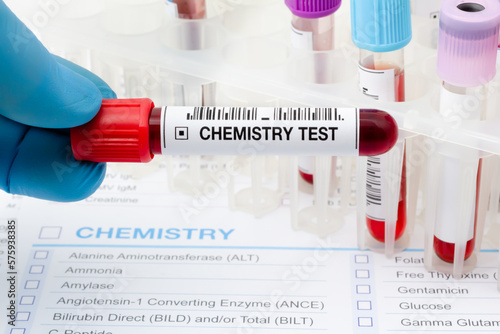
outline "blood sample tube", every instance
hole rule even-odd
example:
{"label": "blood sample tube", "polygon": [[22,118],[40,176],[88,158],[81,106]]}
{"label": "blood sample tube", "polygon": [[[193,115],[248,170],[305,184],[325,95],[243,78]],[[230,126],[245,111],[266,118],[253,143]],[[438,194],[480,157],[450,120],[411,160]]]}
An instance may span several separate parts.
{"label": "blood sample tube", "polygon": [[307,0],[285,0],[285,3],[292,12],[292,21],[291,30],[292,28],[291,40],[294,47],[314,51],[329,51],[334,49],[334,14],[339,8],[341,4],[341,0],[317,0],[313,1]]}
{"label": "blood sample tube", "polygon": [[[445,119],[450,117],[464,121],[477,121],[484,120],[485,115],[486,95],[478,92],[487,92],[486,84],[494,78],[496,71],[496,57],[498,42],[498,33],[500,25],[500,4],[495,0],[476,0],[472,2],[454,1],[443,1],[441,9],[437,64],[437,72],[443,83],[441,88],[440,103],[440,112]],[[477,198],[481,176],[481,168],[482,162],[477,151],[467,155],[468,160],[474,159],[479,160],[476,181],[476,199],[468,203],[460,203],[459,184],[466,181],[460,179],[460,159],[467,154],[467,149],[463,147],[464,153],[456,151],[462,149],[452,144],[442,143],[443,158],[439,189],[441,189],[436,207],[436,221],[434,229],[434,250],[437,256],[446,262],[454,263],[455,257],[456,235],[467,232],[464,261],[470,257],[475,247],[475,230],[477,223]],[[466,231],[457,231],[457,207],[470,206],[471,217],[467,218],[469,222]]]}
{"label": "blood sample tube", "polygon": [[[207,19],[206,0],[165,0],[169,15],[179,19],[184,20],[178,29],[178,44],[182,50],[201,50],[206,48],[209,37],[201,19]],[[215,105],[216,86],[216,82],[207,82],[190,79],[185,84],[174,84],[174,94],[179,104],[186,105],[197,105],[208,106]],[[193,97],[199,101],[193,104]]]}
{"label": "blood sample tube", "polygon": [[205,48],[207,38],[203,24],[200,20],[208,18],[207,16],[205,0],[165,0],[165,2],[169,16],[171,16],[182,20],[183,22],[177,30],[178,45],[179,45],[181,49],[188,50],[200,50]]}
{"label": "blood sample tube", "polygon": [[[401,102],[405,100],[404,60],[404,48],[410,41],[412,36],[411,27],[411,9],[409,0],[351,0],[352,41],[360,48],[359,71],[359,83],[362,93],[377,100],[389,102]],[[382,179],[384,172],[385,159],[383,155],[375,157],[368,157],[366,184],[366,213],[367,229],[376,240],[381,242],[385,242],[385,205],[382,190]],[[398,207],[398,211],[395,236],[396,241],[404,232],[406,224],[406,174],[404,160],[406,155],[403,151],[403,166]]]}
{"label": "blood sample tube", "polygon": [[101,108],[96,117],[88,123],[71,130],[71,139],[74,156],[78,159],[100,162],[148,162],[157,154],[184,154],[246,155],[251,154],[302,155],[306,154],[325,155],[342,155],[347,156],[384,154],[397,142],[398,126],[394,119],[386,112],[374,109],[336,108],[212,107],[155,107],[152,101],[148,99],[103,100]]}
{"label": "blood sample tube", "polygon": [[[341,0],[285,0],[285,3],[292,12],[291,33],[291,41],[293,46],[297,48],[312,51],[330,51],[334,49],[334,15],[341,5]],[[328,69],[328,59],[323,55],[319,54],[314,56],[314,79],[315,83],[327,83],[331,81],[327,76],[334,76]],[[309,183],[313,183],[314,165],[314,158],[309,156],[304,156],[299,158],[299,173],[304,180]]]}

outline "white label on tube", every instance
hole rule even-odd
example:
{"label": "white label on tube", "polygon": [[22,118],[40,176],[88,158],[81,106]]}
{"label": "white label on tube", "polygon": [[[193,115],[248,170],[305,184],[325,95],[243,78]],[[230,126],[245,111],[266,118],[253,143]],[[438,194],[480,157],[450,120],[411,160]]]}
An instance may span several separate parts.
{"label": "white label on tube", "polygon": [[[455,243],[456,235],[457,231],[456,227],[457,221],[457,207],[463,205],[471,205],[472,216],[468,218],[469,224],[467,235],[467,240],[473,239],[474,233],[474,214],[475,203],[459,203],[460,166],[460,154],[455,146],[446,147],[446,152],[455,157],[443,157],[443,170],[439,188],[440,196],[440,202],[437,208],[435,231],[435,236],[442,241],[449,243]],[[483,101],[477,96],[473,94],[459,94],[451,92],[442,85],[440,99],[440,113],[446,118],[455,120],[480,120],[483,107]]]}
{"label": "white label on tube", "polygon": [[455,243],[457,231],[457,214],[459,205],[471,205],[471,216],[468,220],[470,223],[468,227],[467,237],[467,241],[472,239],[474,235],[474,225],[475,203],[459,203],[460,168],[460,161],[447,157],[443,158],[443,172],[439,187],[435,190],[440,192],[440,197],[438,203],[435,227],[435,236],[440,240],[449,243]]}
{"label": "white label on tube", "polygon": [[384,196],[382,192],[382,175],[383,177],[382,171],[385,167],[383,156],[368,157],[367,162],[366,191],[366,216],[371,219],[378,221],[385,221],[385,212],[383,201]]}
{"label": "white label on tube", "polygon": [[284,108],[262,107],[256,108],[248,107],[178,107],[171,106],[162,108],[161,119],[161,136],[162,154],[175,155],[197,154],[228,155],[249,155],[256,154],[267,155],[324,155],[355,156],[359,154],[359,110],[355,108]]}
{"label": "white label on tube", "polygon": [[360,65],[359,66],[359,79],[360,89],[364,94],[377,100],[391,102],[396,100],[395,91],[396,91],[395,82],[395,69],[380,70],[376,70],[368,69]]}
{"label": "white label on tube", "polygon": [[484,101],[479,96],[473,95],[459,94],[451,92],[443,86],[441,86],[440,103],[440,112],[445,118],[465,120],[480,120]]}
{"label": "white label on tube", "polygon": [[178,8],[176,3],[175,3],[171,0],[165,0],[166,8],[168,17],[177,18],[179,17],[178,12]]}
{"label": "white label on tube", "polygon": [[295,28],[292,23],[291,28],[291,42],[292,46],[298,49],[303,49],[313,51],[313,33],[310,31],[302,31]]}

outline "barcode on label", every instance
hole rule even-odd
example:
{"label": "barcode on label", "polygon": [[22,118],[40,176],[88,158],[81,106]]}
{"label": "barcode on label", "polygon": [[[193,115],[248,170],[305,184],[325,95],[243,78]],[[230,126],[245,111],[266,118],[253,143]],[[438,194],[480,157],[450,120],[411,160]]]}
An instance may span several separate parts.
{"label": "barcode on label", "polygon": [[382,198],[381,194],[382,190],[381,179],[381,157],[368,157],[367,160],[366,190],[367,207],[368,206],[372,205],[377,206],[382,206]]}
{"label": "barcode on label", "polygon": [[326,121],[338,121],[343,119],[339,113],[338,114],[337,108],[276,108],[274,116],[275,120],[285,120],[289,121],[296,120],[301,121],[305,120]]}
{"label": "barcode on label", "polygon": [[193,111],[186,114],[187,120],[203,121],[208,120],[220,120],[243,121],[249,120],[300,121],[343,121],[344,119],[336,108],[274,108],[274,112],[271,118],[269,112],[265,113],[254,107],[250,108],[244,107],[194,107]]}
{"label": "barcode on label", "polygon": [[252,120],[257,120],[257,108],[235,107],[195,107],[192,113],[187,113],[187,120]]}

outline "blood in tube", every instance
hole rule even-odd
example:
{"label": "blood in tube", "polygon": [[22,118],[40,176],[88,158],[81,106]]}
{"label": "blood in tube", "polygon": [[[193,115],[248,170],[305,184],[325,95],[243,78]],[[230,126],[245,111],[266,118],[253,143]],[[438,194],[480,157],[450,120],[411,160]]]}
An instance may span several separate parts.
{"label": "blood in tube", "polygon": [[[454,261],[455,243],[449,243],[441,240],[434,236],[434,240],[433,245],[436,255],[444,261],[449,263],[453,263]],[[466,246],[465,254],[463,259],[466,260],[471,256],[475,246],[475,233],[473,238],[467,241]]]}
{"label": "blood in tube", "polygon": [[385,62],[378,62],[375,64],[371,64],[363,67],[368,70],[381,71],[394,70],[394,87],[395,91],[394,95],[395,99],[395,102],[405,102],[405,81],[404,70],[397,65]]}
{"label": "blood in tube", "polygon": [[[440,112],[443,118],[457,117],[462,121],[485,121],[486,117],[484,100],[471,106],[470,99],[476,99],[479,91],[487,91],[487,83],[495,77],[497,45],[499,39],[500,17],[500,3],[496,1],[488,1],[478,0],[464,3],[458,0],[442,2],[440,14],[439,42],[437,56],[437,73],[442,82],[440,101]],[[436,255],[445,262],[451,263],[468,260],[475,248],[476,228],[478,224],[478,208],[483,160],[479,156],[479,152],[472,151],[449,144],[443,143],[446,153],[442,158],[440,184],[436,186],[440,191],[436,208],[436,222],[434,228],[433,248]],[[475,200],[468,202],[461,200],[459,183],[466,182],[461,174],[462,155],[469,161],[478,161],[476,180]],[[463,231],[457,230],[456,221],[458,207],[468,208],[471,213],[470,217],[458,217],[468,221]],[[466,241],[458,247],[465,247],[464,259],[455,259],[455,253],[459,233]],[[453,152],[458,149],[462,151]]]}
{"label": "blood in tube", "polygon": [[[395,234],[395,240],[398,240],[403,234],[405,230],[407,222],[406,207],[406,165],[405,158],[406,154],[404,154],[403,158],[402,175],[398,206],[397,217],[396,229]],[[369,217],[366,217],[367,227],[368,231],[374,238],[376,240],[380,242],[385,242],[385,220],[373,219]],[[371,201],[367,194],[367,201]]]}
{"label": "blood in tube", "polygon": [[398,127],[394,118],[384,111],[373,109],[338,108],[206,107],[155,107],[152,101],[148,99],[103,100],[101,108],[96,117],[88,123],[71,130],[71,139],[74,156],[79,160],[86,160],[100,162],[148,162],[157,154],[183,154],[246,155],[251,148],[254,154],[303,155],[311,154],[336,156],[377,155],[385,153],[393,147],[398,138]]}
{"label": "blood in tube", "polygon": [[[313,2],[309,0],[285,0],[285,3],[292,12],[292,32],[291,36],[292,44],[295,48],[303,49],[311,51],[330,51],[334,49],[334,33],[335,13],[339,8],[341,4],[341,0],[321,0]],[[325,53],[316,53],[312,55],[314,63],[313,69],[314,73],[314,83],[321,84],[326,83],[330,83],[334,75],[333,70],[330,65],[329,55]],[[299,174],[304,181],[312,184],[314,180],[315,159],[310,156],[301,156],[299,159]],[[336,165],[336,157],[332,157],[332,165],[334,169]]]}
{"label": "blood in tube", "polygon": [[206,17],[206,7],[205,0],[172,0],[173,3],[177,4],[178,16],[182,19],[202,19]]}
{"label": "blood in tube", "polygon": [[[433,245],[436,255],[444,261],[450,263],[454,263],[455,243],[451,243],[441,240],[435,235],[434,236]],[[474,215],[474,222],[473,233],[472,238],[467,241],[466,246],[464,257],[464,260],[466,260],[472,255],[475,245],[476,236],[477,216],[478,212],[477,211],[478,206],[476,204]],[[477,182],[475,203],[478,203],[479,195],[480,191],[479,186],[481,179],[481,175],[482,159],[480,159],[478,166]]]}
{"label": "blood in tube", "polygon": [[[408,45],[412,37],[410,0],[351,0],[351,32],[353,43],[360,48],[359,61],[359,85],[361,92],[365,95],[380,101],[389,102],[400,102],[405,101],[404,48]],[[382,191],[386,157],[369,157],[367,168],[367,182],[366,215],[367,229],[374,239],[381,242],[386,241],[385,230],[387,200]],[[406,225],[406,165],[404,161],[406,154],[404,147],[402,168],[395,237],[396,240],[403,235]]]}
{"label": "blood in tube", "polygon": [[[368,213],[366,219],[368,231],[376,241],[385,242],[385,222],[383,210],[381,188],[381,183],[375,185],[373,182],[381,181],[381,170],[372,170],[371,174],[367,175],[367,211],[370,211],[370,205],[375,206],[379,206],[378,214],[371,215]],[[373,61],[373,57],[366,57],[371,60],[363,63],[362,71],[374,71],[375,75],[383,75],[384,72],[394,73],[393,78],[387,80],[394,80],[394,84],[387,85],[394,91],[394,96],[391,95],[390,99],[394,98],[394,102],[403,102],[405,99],[405,89],[404,70],[397,65],[382,61],[377,62]],[[401,181],[396,225],[395,240],[398,240],[403,234],[405,230],[407,222],[406,197],[406,165],[405,160],[406,154],[404,151],[403,156],[403,165],[401,175]],[[368,161],[372,165],[380,165],[380,157],[370,157]],[[384,92],[377,92],[371,96],[379,100]],[[371,91],[363,87],[365,94]],[[372,83],[367,85],[373,87]],[[375,181],[369,179],[374,177]],[[371,166],[368,166],[369,173]],[[384,95],[383,99],[388,98]]]}

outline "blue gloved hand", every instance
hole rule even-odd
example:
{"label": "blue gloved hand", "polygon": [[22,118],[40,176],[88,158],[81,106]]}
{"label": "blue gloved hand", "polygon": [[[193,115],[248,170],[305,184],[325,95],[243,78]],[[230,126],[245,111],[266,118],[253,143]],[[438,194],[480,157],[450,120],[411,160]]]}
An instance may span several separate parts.
{"label": "blue gloved hand", "polygon": [[105,164],[76,161],[72,154],[68,128],[85,123],[92,119],[98,111],[103,98],[116,98],[114,92],[101,79],[77,65],[50,54],[27,27],[11,12],[4,2],[0,1],[0,188],[10,193],[50,200],[66,202],[80,200],[92,194],[99,186],[104,178],[106,168]]}

